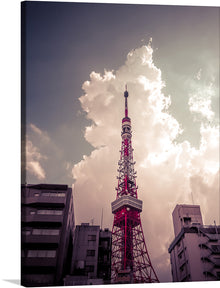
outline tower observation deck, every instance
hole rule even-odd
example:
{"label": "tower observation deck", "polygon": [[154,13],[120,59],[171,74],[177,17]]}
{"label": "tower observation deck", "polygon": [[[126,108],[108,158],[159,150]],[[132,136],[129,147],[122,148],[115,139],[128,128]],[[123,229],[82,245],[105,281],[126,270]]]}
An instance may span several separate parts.
{"label": "tower observation deck", "polygon": [[141,221],[140,214],[142,211],[142,201],[138,199],[136,180],[136,171],[134,170],[133,151],[131,140],[132,136],[131,125],[131,120],[128,116],[128,93],[127,88],[124,93],[125,101],[125,115],[122,121],[122,130],[121,135],[122,141],[120,154],[120,159],[118,163],[118,185],[116,189],[117,193],[116,200],[111,203],[114,218],[112,232],[112,242],[111,275],[112,283],[150,283],[159,282],[159,281],[151,263],[144,237]]}

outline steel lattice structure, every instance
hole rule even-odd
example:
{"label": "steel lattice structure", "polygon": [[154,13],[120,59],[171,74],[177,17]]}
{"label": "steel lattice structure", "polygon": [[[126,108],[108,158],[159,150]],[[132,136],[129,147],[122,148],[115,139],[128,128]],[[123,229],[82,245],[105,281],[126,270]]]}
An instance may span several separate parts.
{"label": "steel lattice structure", "polygon": [[131,125],[131,121],[128,115],[128,107],[127,102],[128,94],[127,89],[124,93],[125,101],[125,116],[122,120],[122,130],[121,134],[122,140],[120,159],[118,163],[119,168],[118,169],[119,174],[118,178],[117,195],[116,200],[112,202],[112,212],[114,215],[114,219],[112,231],[112,244],[111,273],[112,283],[146,283],[159,282],[159,281],[151,263],[145,242],[141,222],[140,213],[142,210],[142,201],[138,199],[137,193],[136,176],[136,171],[134,170],[133,151],[131,139],[132,138]]}

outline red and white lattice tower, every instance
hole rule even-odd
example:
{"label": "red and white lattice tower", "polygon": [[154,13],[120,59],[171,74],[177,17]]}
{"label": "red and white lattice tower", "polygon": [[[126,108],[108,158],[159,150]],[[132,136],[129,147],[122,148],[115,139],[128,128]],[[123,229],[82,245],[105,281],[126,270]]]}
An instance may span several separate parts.
{"label": "red and white lattice tower", "polygon": [[111,273],[112,283],[146,283],[159,282],[156,274],[153,268],[147,249],[142,228],[140,214],[142,210],[142,201],[138,199],[136,181],[136,173],[134,169],[133,150],[131,140],[132,135],[131,128],[131,121],[128,115],[128,107],[127,102],[128,94],[127,89],[124,93],[125,101],[125,116],[122,120],[122,130],[121,135],[122,139],[121,154],[118,164],[119,166],[118,170],[119,174],[118,178],[117,195],[116,200],[111,203],[112,207],[112,212],[114,215],[114,219],[112,231],[112,246]]}

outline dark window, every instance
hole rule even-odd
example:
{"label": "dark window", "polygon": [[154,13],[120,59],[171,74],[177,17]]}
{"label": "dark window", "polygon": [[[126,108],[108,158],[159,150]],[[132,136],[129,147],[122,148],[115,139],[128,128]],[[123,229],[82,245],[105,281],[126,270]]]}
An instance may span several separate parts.
{"label": "dark window", "polygon": [[95,256],[95,250],[87,250],[87,256]]}
{"label": "dark window", "polygon": [[178,256],[179,259],[182,259],[183,253],[182,251]]}
{"label": "dark window", "polygon": [[220,245],[211,245],[211,247],[213,251],[214,252],[218,252],[219,254],[220,250]]}
{"label": "dark window", "polygon": [[30,235],[31,235],[31,230],[25,229],[25,227],[23,231],[22,229],[22,235],[27,235],[25,236]]}
{"label": "dark window", "polygon": [[108,247],[108,241],[102,241],[101,244],[101,246],[105,249],[109,248]]}
{"label": "dark window", "polygon": [[184,217],[183,220],[184,218],[184,222],[186,225],[190,224],[191,220],[191,217]]}
{"label": "dark window", "polygon": [[88,241],[96,241],[96,235],[88,235]]}
{"label": "dark window", "polygon": [[220,271],[218,271],[217,273],[216,271],[217,279],[218,280],[220,280]]}
{"label": "dark window", "polygon": [[180,268],[180,271],[183,272],[185,270],[186,266],[184,263]]}

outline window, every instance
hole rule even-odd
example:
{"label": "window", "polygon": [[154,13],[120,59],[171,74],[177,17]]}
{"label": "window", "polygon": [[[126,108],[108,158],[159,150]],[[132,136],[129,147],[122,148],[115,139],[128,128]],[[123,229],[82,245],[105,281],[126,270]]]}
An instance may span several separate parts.
{"label": "window", "polygon": [[29,230],[22,230],[22,235],[23,235],[27,236],[31,234],[31,231]]}
{"label": "window", "polygon": [[51,196],[49,195],[51,194],[47,192],[43,192],[42,195],[42,196],[47,197]]}
{"label": "window", "polygon": [[211,247],[213,251],[213,252],[217,252],[220,253],[220,245],[211,245]]}
{"label": "window", "polygon": [[57,193],[57,196],[60,197],[65,197],[67,195],[64,193]]}
{"label": "window", "polygon": [[38,193],[34,193],[34,196],[37,197],[41,194]]}
{"label": "window", "polygon": [[35,235],[41,235],[41,229],[33,229],[32,234]]}
{"label": "window", "polygon": [[54,210],[54,215],[62,215],[62,210]]}
{"label": "window", "polygon": [[39,210],[38,209],[37,214],[42,215],[62,215],[62,210]]}
{"label": "window", "polygon": [[33,229],[32,234],[35,235],[52,235],[54,236],[59,235],[59,229]]}
{"label": "window", "polygon": [[27,257],[32,258],[54,258],[56,255],[56,250],[28,250]]}
{"label": "window", "polygon": [[183,219],[185,224],[188,225],[191,223],[191,217],[184,217]]}
{"label": "window", "polygon": [[183,272],[185,270],[186,266],[184,263],[180,268],[180,271]]}
{"label": "window", "polygon": [[48,258],[54,258],[56,255],[56,251],[54,250],[48,250],[46,255],[47,255]]}
{"label": "window", "polygon": [[102,241],[101,244],[101,246],[105,249],[109,248],[108,247],[108,241]]}
{"label": "window", "polygon": [[36,214],[36,211],[30,211],[30,215],[32,215]]}
{"label": "window", "polygon": [[95,250],[87,250],[87,256],[95,256]]}
{"label": "window", "polygon": [[64,197],[67,195],[63,192],[44,192],[43,191],[42,196],[47,197]]}
{"label": "window", "polygon": [[27,254],[27,257],[32,258],[33,257],[37,257],[37,250],[29,250]]}
{"label": "window", "polygon": [[181,252],[178,256],[179,259],[182,259],[183,255],[183,252]]}
{"label": "window", "polygon": [[96,241],[96,235],[88,235],[88,241]]}

